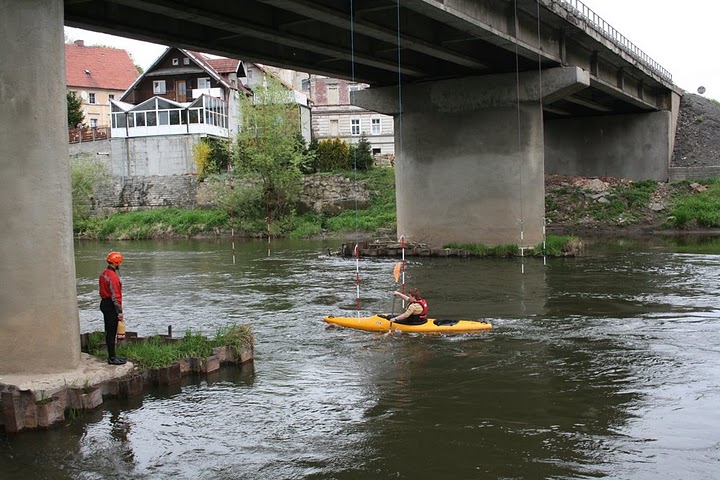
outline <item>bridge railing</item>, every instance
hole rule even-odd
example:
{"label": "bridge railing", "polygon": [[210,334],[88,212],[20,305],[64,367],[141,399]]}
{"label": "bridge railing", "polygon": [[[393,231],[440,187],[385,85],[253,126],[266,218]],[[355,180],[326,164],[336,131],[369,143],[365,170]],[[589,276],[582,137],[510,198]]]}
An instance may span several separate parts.
{"label": "bridge railing", "polygon": [[672,83],[672,77],[671,73],[650,57],[592,10],[579,0],[559,0],[571,8],[577,14],[585,20],[600,33],[624,50],[630,55],[640,61],[664,79]]}

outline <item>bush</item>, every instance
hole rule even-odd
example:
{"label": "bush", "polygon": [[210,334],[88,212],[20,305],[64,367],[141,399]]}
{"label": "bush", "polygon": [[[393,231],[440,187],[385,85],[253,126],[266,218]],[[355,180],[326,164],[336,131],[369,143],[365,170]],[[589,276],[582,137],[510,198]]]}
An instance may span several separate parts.
{"label": "bush", "polygon": [[216,174],[227,171],[230,154],[227,141],[215,138],[208,137],[202,139],[193,146],[193,155],[199,178],[204,179],[209,175]]}
{"label": "bush", "polygon": [[350,155],[350,148],[346,142],[338,138],[334,138],[318,142],[316,149],[317,159],[317,172],[328,172],[345,169],[352,169],[353,166]]}
{"label": "bush", "polygon": [[82,154],[71,158],[71,178],[73,219],[74,225],[88,219],[94,193],[97,188],[108,185],[110,177],[107,166],[103,161],[89,154]]}

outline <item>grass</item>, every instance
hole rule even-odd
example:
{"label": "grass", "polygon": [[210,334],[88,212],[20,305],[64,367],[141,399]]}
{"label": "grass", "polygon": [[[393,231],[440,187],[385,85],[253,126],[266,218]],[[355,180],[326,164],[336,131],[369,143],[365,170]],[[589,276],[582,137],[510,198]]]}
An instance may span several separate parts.
{"label": "grass", "polygon": [[168,237],[173,236],[190,236],[196,234],[224,228],[229,226],[229,218],[227,213],[220,209],[204,210],[187,210],[176,208],[167,208],[129,212],[115,214],[108,217],[93,217],[85,221],[75,222],[75,233],[83,237],[103,239],[126,239],[130,240]]}
{"label": "grass", "polygon": [[[520,255],[520,249],[518,245],[513,244],[509,244],[493,246],[488,246],[481,244],[463,244],[451,243],[444,246],[443,248],[457,249],[466,251],[482,257],[515,257]],[[548,236],[545,241],[544,250],[545,255],[552,256],[560,256],[577,251],[579,238],[571,236]],[[530,250],[526,251],[526,255],[533,256],[539,256],[543,255],[543,244],[541,243]]]}
{"label": "grass", "polygon": [[[336,216],[330,217],[320,217],[320,225],[331,232],[356,231],[376,231],[383,228],[395,228],[396,222],[396,207],[394,181],[394,169],[378,167],[358,173],[358,182],[362,182],[371,193],[371,197],[367,208],[360,210],[347,210]],[[354,172],[342,171],[337,173],[343,174],[354,179]]]}
{"label": "grass", "polygon": [[709,179],[695,182],[708,188],[704,191],[697,193],[691,189],[689,181],[678,182],[666,226],[671,228],[686,229],[697,227],[702,228],[711,228],[720,227],[720,179]]}
{"label": "grass", "polygon": [[[219,330],[214,337],[210,339],[188,330],[180,342],[165,343],[164,338],[160,336],[152,336],[140,342],[126,342],[117,348],[117,355],[125,357],[135,364],[143,368],[161,368],[170,366],[179,359],[191,357],[206,357],[212,355],[213,348],[224,346],[235,346],[238,350],[251,346],[254,340],[251,328],[246,325],[232,325]],[[104,358],[108,356],[103,344],[104,340],[104,332],[93,332],[89,337],[89,353]]]}
{"label": "grass", "polygon": [[546,198],[546,210],[547,218],[552,222],[578,221],[585,218],[617,224],[625,224],[634,222],[642,218],[642,210],[650,201],[657,187],[657,182],[653,180],[645,180],[618,184],[607,191],[600,197],[594,198],[597,193],[578,186],[568,185],[554,189]]}

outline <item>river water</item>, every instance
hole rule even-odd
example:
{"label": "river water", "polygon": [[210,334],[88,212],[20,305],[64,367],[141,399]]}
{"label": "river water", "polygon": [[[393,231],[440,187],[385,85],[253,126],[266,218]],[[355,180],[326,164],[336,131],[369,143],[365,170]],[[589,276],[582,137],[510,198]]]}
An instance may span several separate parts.
{"label": "river water", "polygon": [[[228,367],[209,377],[186,378],[181,385],[147,391],[141,398],[106,401],[102,407],[51,431],[0,435],[0,478],[64,479],[155,478],[192,479],[545,479],[598,478],[631,479],[717,479],[720,475],[720,258],[716,244],[688,246],[673,242],[590,244],[586,257],[567,259],[500,259],[408,258],[406,283],[419,288],[430,303],[431,316],[491,320],[495,329],[481,334],[452,336],[383,335],[325,326],[323,315],[356,315],[355,261],[327,254],[340,246],[336,241],[273,241],[269,257],[264,242],[239,242],[234,265],[228,240],[109,243],[85,242],[75,244],[81,332],[103,329],[95,282],[109,250],[119,249],[126,257],[122,270],[127,328],[142,335],[166,332],[170,324],[176,337],[188,329],[212,335],[226,324],[250,323],[256,336],[255,362],[242,368]],[[392,299],[394,259],[360,259],[361,313],[400,311]]]}

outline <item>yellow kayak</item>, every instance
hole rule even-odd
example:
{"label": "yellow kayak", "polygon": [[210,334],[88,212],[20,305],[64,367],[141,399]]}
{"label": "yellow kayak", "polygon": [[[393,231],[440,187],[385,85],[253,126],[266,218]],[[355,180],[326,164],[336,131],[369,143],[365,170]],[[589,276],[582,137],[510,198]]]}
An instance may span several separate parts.
{"label": "yellow kayak", "polygon": [[359,330],[378,332],[388,332],[392,328],[393,331],[424,333],[471,333],[489,330],[493,327],[490,323],[484,321],[437,319],[428,319],[425,323],[418,325],[411,325],[392,323],[384,317],[378,315],[374,315],[370,317],[340,317],[328,316],[324,318],[325,322],[331,324]]}

